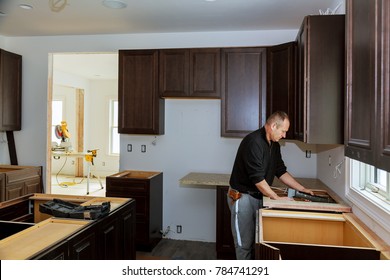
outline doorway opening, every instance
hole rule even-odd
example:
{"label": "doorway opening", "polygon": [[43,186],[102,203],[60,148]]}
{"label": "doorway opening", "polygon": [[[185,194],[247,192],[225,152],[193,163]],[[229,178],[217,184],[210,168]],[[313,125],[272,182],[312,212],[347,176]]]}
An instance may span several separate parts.
{"label": "doorway opening", "polygon": [[118,80],[118,53],[54,53],[49,55],[48,106],[47,137],[48,141],[46,175],[46,193],[77,195],[105,196],[105,177],[119,171],[119,135],[117,131],[117,118]]}

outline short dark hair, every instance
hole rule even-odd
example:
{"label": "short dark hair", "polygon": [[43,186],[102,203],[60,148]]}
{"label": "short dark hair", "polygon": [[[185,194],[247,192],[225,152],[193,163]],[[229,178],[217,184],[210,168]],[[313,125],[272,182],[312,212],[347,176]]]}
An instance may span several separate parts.
{"label": "short dark hair", "polygon": [[273,123],[274,122],[276,122],[278,127],[285,119],[289,120],[288,114],[283,111],[275,111],[268,117],[266,123],[269,125]]}

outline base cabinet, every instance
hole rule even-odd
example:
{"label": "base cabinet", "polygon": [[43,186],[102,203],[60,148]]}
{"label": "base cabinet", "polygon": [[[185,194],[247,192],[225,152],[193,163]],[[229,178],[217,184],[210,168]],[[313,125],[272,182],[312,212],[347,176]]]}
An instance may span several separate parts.
{"label": "base cabinet", "polygon": [[217,219],[216,239],[216,243],[217,259],[236,259],[235,253],[235,249],[233,237],[231,231],[231,217],[230,210],[227,203],[227,198],[228,186],[217,186],[217,214],[216,221]]}
{"label": "base cabinet", "polygon": [[256,259],[310,260],[373,260],[382,258],[381,252],[387,248],[382,241],[367,230],[362,225],[355,217],[352,213],[337,213],[337,214],[279,210],[267,209],[261,209],[259,216],[259,232],[256,247]]}
{"label": "base cabinet", "polygon": [[[136,260],[135,239],[135,203],[134,199],[118,198],[101,198],[39,194],[35,194],[0,204],[1,231],[3,235],[0,241],[0,259],[18,259],[71,260]],[[111,202],[111,211],[107,216],[94,220],[54,218],[48,215],[39,213],[39,205],[55,198],[61,199],[66,201],[88,205],[99,205],[106,200]],[[16,208],[21,208],[30,213],[33,209],[35,223],[20,222],[28,214],[19,212],[18,216],[5,214]],[[30,206],[28,208],[24,207],[27,202]]]}
{"label": "base cabinet", "polygon": [[31,166],[2,165],[0,165],[0,202],[9,200],[26,195],[27,194],[39,193],[43,191],[42,174],[42,167],[38,166],[37,167]]}
{"label": "base cabinet", "polygon": [[162,206],[163,192],[162,194],[163,184],[163,173],[159,172],[139,171],[134,171],[128,170],[106,177],[106,197],[126,197],[135,199],[136,203],[136,249],[142,251],[151,251],[158,243],[163,238],[160,232],[163,226],[162,222],[163,218],[162,215],[163,211]]}

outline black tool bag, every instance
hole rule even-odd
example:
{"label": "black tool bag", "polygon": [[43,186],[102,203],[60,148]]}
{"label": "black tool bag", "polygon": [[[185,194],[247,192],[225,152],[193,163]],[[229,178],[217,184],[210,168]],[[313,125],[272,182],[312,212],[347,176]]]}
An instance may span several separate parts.
{"label": "black tool bag", "polygon": [[82,206],[78,204],[65,201],[58,199],[54,199],[39,205],[39,209],[41,213],[49,214],[56,217],[67,218],[83,219],[94,220],[105,216],[109,214],[110,208],[110,202],[104,202],[100,205],[96,205]]}

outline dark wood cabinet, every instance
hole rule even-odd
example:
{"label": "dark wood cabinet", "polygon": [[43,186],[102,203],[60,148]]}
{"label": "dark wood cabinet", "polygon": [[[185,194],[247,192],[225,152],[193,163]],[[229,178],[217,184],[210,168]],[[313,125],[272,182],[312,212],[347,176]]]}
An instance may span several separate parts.
{"label": "dark wood cabinet", "polygon": [[22,89],[21,91],[22,81],[22,57],[23,56],[0,49],[0,131],[17,131],[21,130],[21,97]]}
{"label": "dark wood cabinet", "polygon": [[267,116],[276,111],[284,111],[290,116],[290,127],[285,138],[289,139],[294,139],[295,123],[296,118],[295,115],[296,112],[295,107],[296,83],[296,61],[297,57],[296,52],[296,41],[270,47],[267,48]]}
{"label": "dark wood cabinet", "polygon": [[151,251],[155,247],[162,237],[160,230],[162,230],[163,212],[162,204],[163,194],[163,173],[157,172],[131,171],[125,171],[105,177],[106,178],[106,197],[129,197],[135,199],[136,203],[136,246],[137,250]]}
{"label": "dark wood cabinet", "polygon": [[228,186],[216,186],[217,196],[217,212],[216,210],[217,215],[216,219],[217,223],[216,234],[216,245],[217,259],[236,259],[234,242],[231,230],[231,215],[230,210],[227,203],[227,198]]}
{"label": "dark wood cabinet", "polygon": [[390,27],[389,19],[390,9],[388,1],[382,1],[378,0],[372,1],[355,0],[347,2],[347,77],[346,98],[345,155],[352,158],[390,172],[390,124],[389,73],[390,67],[389,56],[390,39],[388,31]]}
{"label": "dark wood cabinet", "polygon": [[26,195],[26,194],[39,193],[43,191],[42,172],[42,167],[26,166],[0,165],[0,201],[5,201],[9,200]]}
{"label": "dark wood cabinet", "polygon": [[297,94],[295,100],[295,107],[296,113],[294,114],[295,138],[308,143],[319,144],[343,144],[344,111],[345,41],[345,15],[320,15],[318,16],[305,16],[297,37],[297,53],[298,57],[297,64]]}
{"label": "dark wood cabinet", "polygon": [[161,97],[195,98],[220,98],[220,48],[200,48],[198,49],[168,49],[159,51],[159,85]]}
{"label": "dark wood cabinet", "polygon": [[222,107],[221,111],[222,115],[221,120],[222,121],[221,128],[222,130],[221,135],[225,137],[242,137],[264,125],[266,117],[266,48],[227,48],[221,50],[222,54],[221,69],[221,91]]}
{"label": "dark wood cabinet", "polygon": [[[57,260],[63,259],[82,260],[136,260],[135,239],[135,200],[126,198],[90,197],[63,195],[37,194],[32,194],[4,202],[0,202],[0,217],[2,230],[2,259],[34,259]],[[54,218],[49,215],[41,213],[39,209],[41,204],[54,199],[58,199],[85,205],[99,205],[105,202],[110,202],[111,209],[108,215],[92,220],[65,218]],[[19,233],[25,229],[29,230],[23,234]],[[35,246],[28,246],[32,241]]]}
{"label": "dark wood cabinet", "polygon": [[118,107],[118,132],[129,134],[148,134],[155,135],[164,134],[164,99],[159,98],[158,87],[158,50],[119,50]]}

